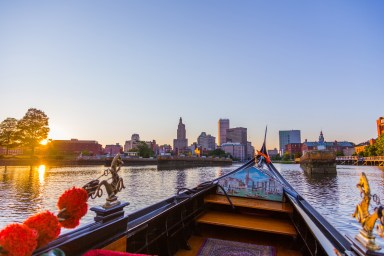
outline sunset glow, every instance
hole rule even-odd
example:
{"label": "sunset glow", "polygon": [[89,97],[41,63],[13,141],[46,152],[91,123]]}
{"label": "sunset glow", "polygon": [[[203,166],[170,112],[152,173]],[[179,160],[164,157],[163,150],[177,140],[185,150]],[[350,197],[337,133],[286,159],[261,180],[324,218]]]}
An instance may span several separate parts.
{"label": "sunset glow", "polygon": [[40,144],[42,145],[46,145],[47,144],[49,140],[47,139],[45,139],[41,141]]}

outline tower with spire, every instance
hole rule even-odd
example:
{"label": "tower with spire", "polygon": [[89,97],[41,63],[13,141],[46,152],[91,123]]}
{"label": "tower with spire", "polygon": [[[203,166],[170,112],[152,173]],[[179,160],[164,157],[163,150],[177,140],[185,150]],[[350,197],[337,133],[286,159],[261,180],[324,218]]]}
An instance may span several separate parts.
{"label": "tower with spire", "polygon": [[325,150],[326,148],[324,137],[322,131],[323,130],[321,130],[319,138],[319,140],[317,148],[319,150]]}
{"label": "tower with spire", "polygon": [[186,137],[186,133],[185,124],[183,124],[182,119],[180,116],[178,127],[177,130],[177,139],[174,139],[173,143],[173,147],[175,152],[177,155],[183,152],[187,149],[188,145],[188,140]]}

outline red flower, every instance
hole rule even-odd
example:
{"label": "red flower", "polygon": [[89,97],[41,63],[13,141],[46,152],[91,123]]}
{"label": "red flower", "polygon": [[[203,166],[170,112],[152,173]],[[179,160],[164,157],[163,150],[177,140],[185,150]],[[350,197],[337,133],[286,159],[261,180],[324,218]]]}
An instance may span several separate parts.
{"label": "red flower", "polygon": [[24,223],[26,225],[31,228],[36,230],[38,233],[38,248],[47,244],[51,241],[58,237],[61,228],[59,224],[59,222],[56,216],[52,213],[48,211],[46,211],[34,215],[34,216],[29,217]]}
{"label": "red flower", "polygon": [[68,228],[74,228],[79,224],[79,220],[85,215],[88,209],[87,201],[88,199],[88,194],[85,189],[81,188],[77,188],[73,187],[73,188],[66,191],[61,195],[58,201],[57,205],[60,211],[61,211],[58,216],[60,220],[60,226]]}
{"label": "red flower", "polygon": [[30,228],[24,224],[11,224],[7,225],[4,229],[0,231],[0,254],[5,252],[5,255],[20,256],[24,256],[31,255],[37,246],[37,242],[38,234],[36,230]]}

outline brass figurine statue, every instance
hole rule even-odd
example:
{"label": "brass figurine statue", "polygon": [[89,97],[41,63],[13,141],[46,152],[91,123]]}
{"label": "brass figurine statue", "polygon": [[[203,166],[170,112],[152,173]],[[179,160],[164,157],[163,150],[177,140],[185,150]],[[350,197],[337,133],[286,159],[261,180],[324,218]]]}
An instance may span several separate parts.
{"label": "brass figurine statue", "polygon": [[[125,187],[123,183],[123,178],[119,177],[118,173],[120,169],[123,164],[120,154],[118,154],[112,159],[111,167],[104,171],[104,174],[99,177],[99,178],[88,183],[82,187],[88,192],[88,196],[93,199],[97,197],[101,197],[103,194],[102,186],[104,185],[108,195],[106,202],[103,206],[103,208],[110,208],[114,206],[121,204],[117,199],[116,194],[121,191]],[[108,176],[111,172],[112,177],[106,180],[98,181],[103,176]],[[107,181],[111,179],[113,180],[110,183]]]}
{"label": "brass figurine statue", "polygon": [[[366,174],[362,171],[359,182],[356,186],[360,191],[362,197],[362,201],[357,205],[355,211],[351,216],[354,217],[361,223],[363,229],[360,232],[356,237],[357,240],[364,245],[367,249],[372,250],[380,250],[381,248],[375,242],[375,237],[373,234],[373,230],[377,219],[379,219],[380,223],[377,227],[380,236],[384,228],[384,217],[383,219],[384,208],[380,205],[380,201],[377,195],[371,195],[370,188]],[[373,197],[374,202],[381,206],[375,208],[372,214],[369,213],[369,208],[371,197]]]}

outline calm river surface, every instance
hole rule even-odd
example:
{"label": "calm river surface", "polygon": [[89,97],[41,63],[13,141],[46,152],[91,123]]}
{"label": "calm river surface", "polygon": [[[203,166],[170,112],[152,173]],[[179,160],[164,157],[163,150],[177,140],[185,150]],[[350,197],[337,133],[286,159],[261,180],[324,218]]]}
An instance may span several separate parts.
{"label": "calm river surface", "polygon": [[[21,222],[31,215],[46,209],[57,213],[56,204],[59,197],[65,190],[74,186],[81,187],[89,181],[100,176],[107,167],[101,166],[58,167],[39,166],[35,167],[28,167],[2,166],[0,170],[0,229],[11,222]],[[367,174],[371,188],[371,193],[376,194],[384,201],[384,168],[372,166],[338,166],[336,175],[311,176],[304,174],[299,165],[293,164],[287,165],[275,164],[276,167],[298,192],[312,204],[323,216],[343,234],[350,233],[357,233],[359,228],[357,221],[351,217],[357,203],[361,201],[360,195],[356,185],[359,180],[359,175],[363,171]],[[119,173],[124,180],[126,189],[119,193],[119,199],[131,203],[125,209],[126,213],[132,212],[174,195],[178,187],[185,187],[192,188],[201,183],[217,177],[237,168],[239,164],[228,167],[200,167],[181,170],[157,170],[157,166],[123,167]],[[81,226],[93,220],[94,213],[90,210],[81,221]],[[103,204],[106,196],[88,201],[90,206]],[[384,246],[384,239],[378,238],[380,244]]]}

